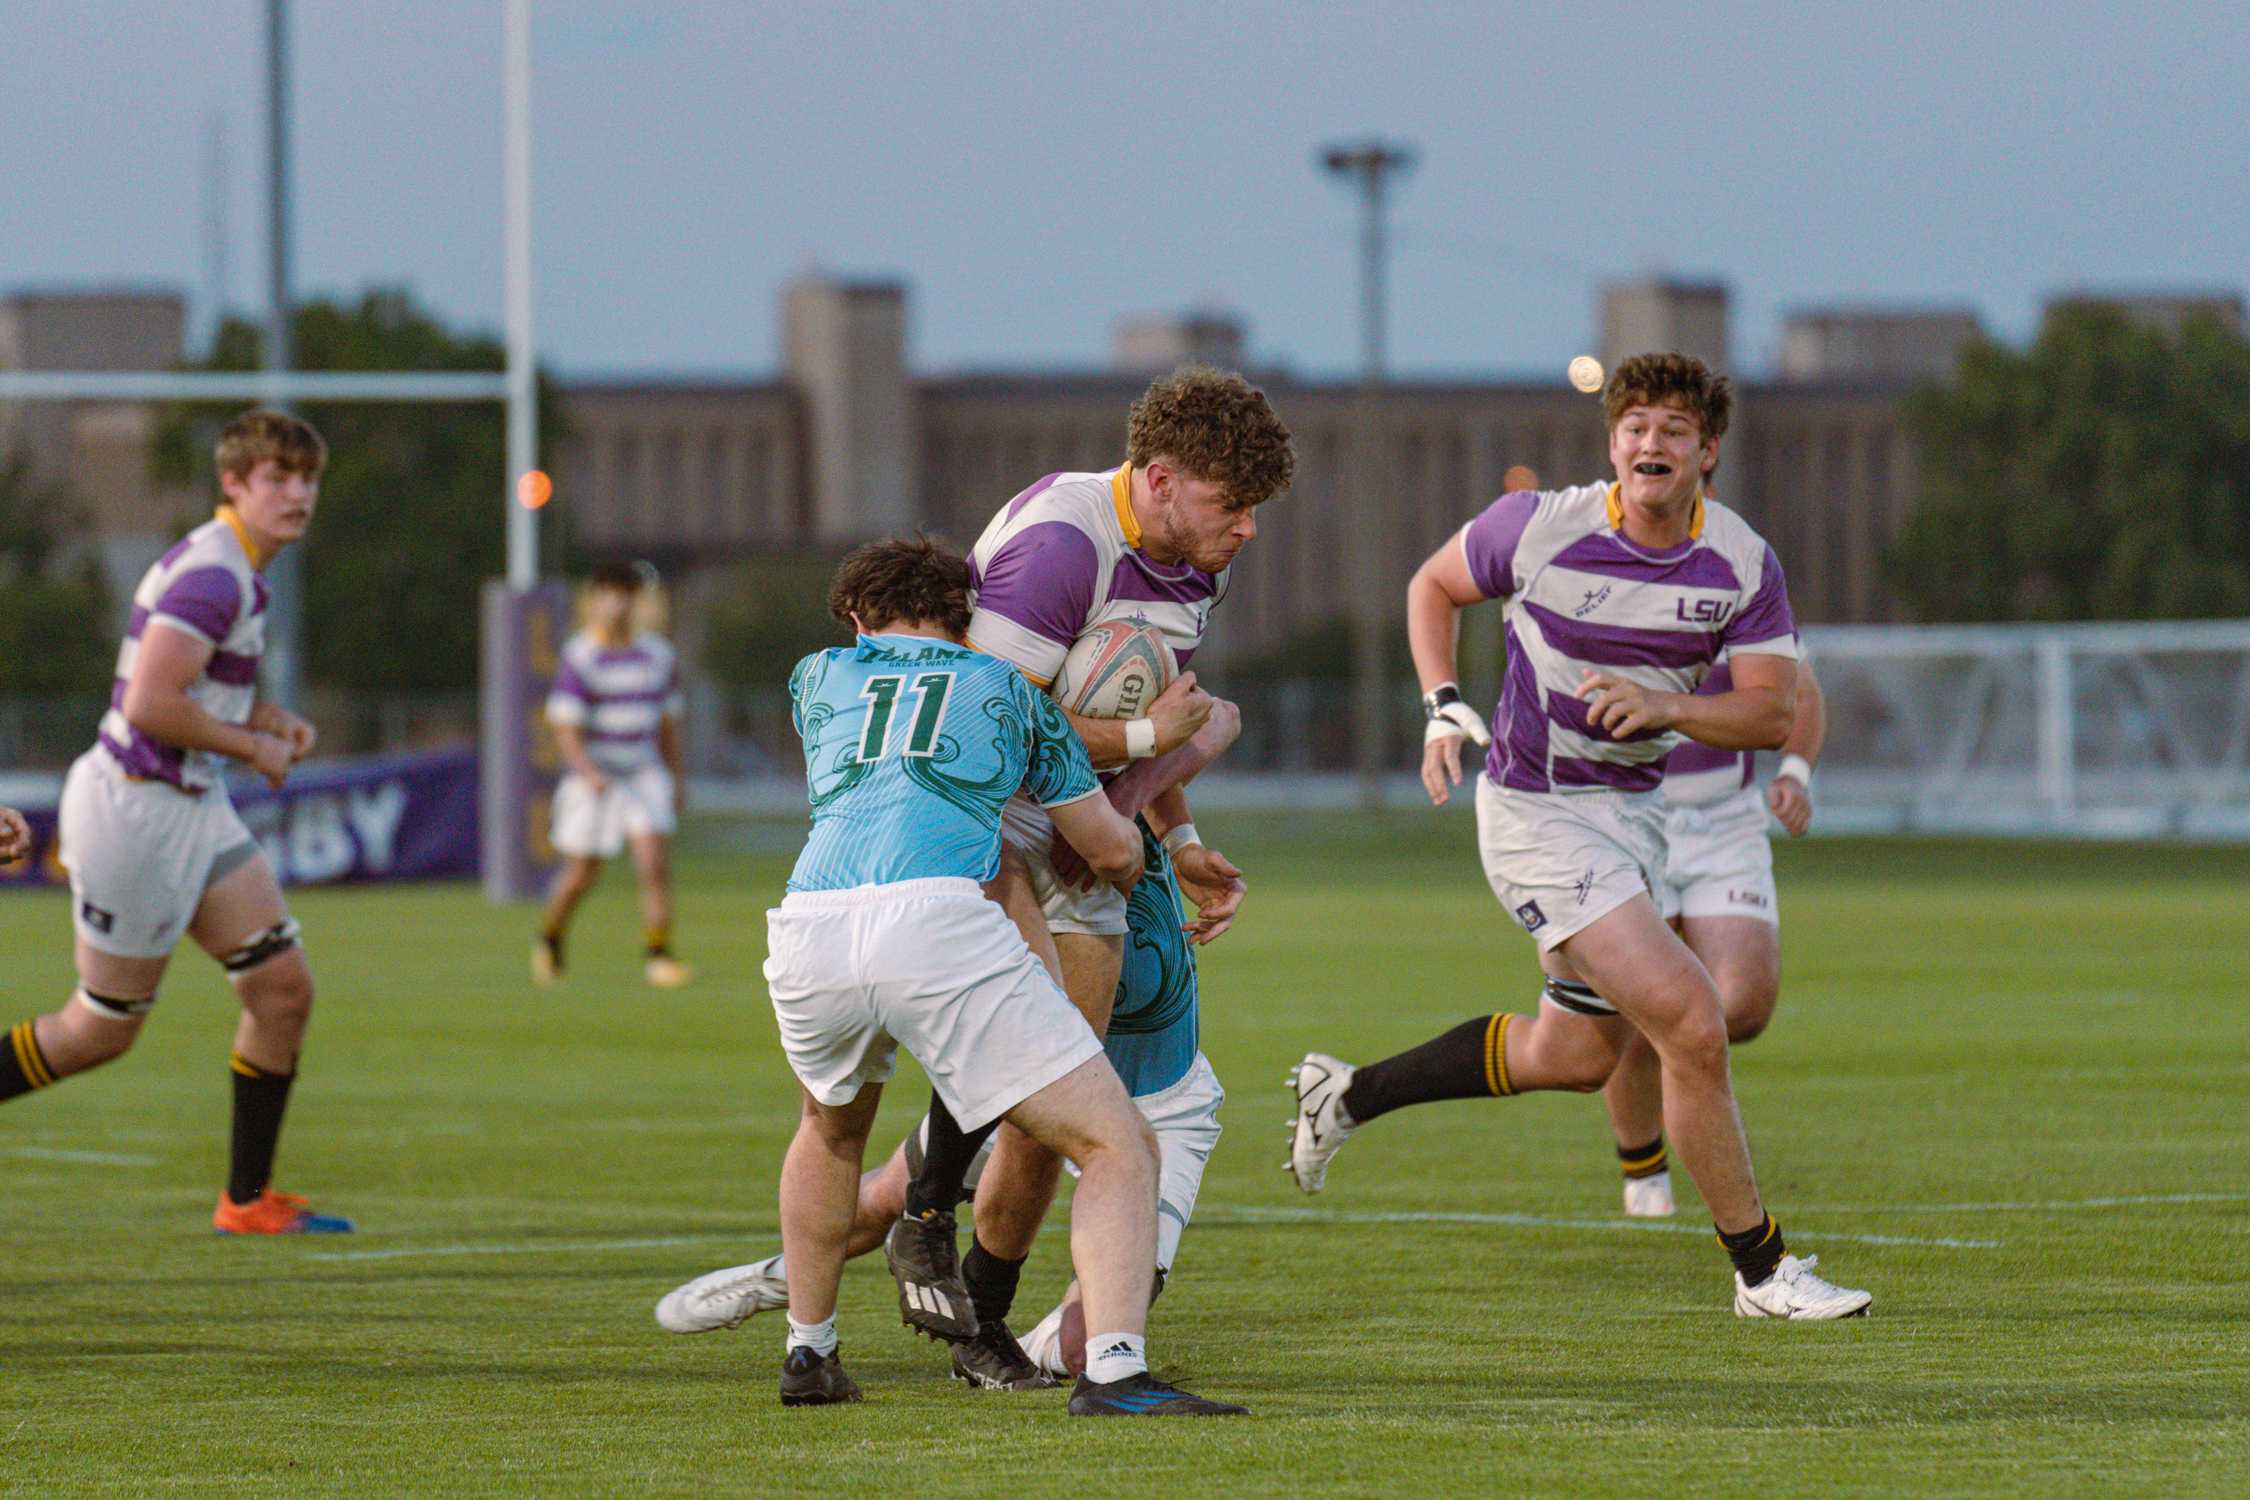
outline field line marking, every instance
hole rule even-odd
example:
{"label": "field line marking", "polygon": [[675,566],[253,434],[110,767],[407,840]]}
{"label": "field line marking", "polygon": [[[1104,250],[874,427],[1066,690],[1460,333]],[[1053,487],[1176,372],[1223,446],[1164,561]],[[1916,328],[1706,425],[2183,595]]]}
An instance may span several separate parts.
{"label": "field line marking", "polygon": [[336,1262],[378,1261],[409,1258],[589,1252],[679,1246],[731,1240],[737,1242],[762,1231],[755,1229],[742,1231],[599,1241],[403,1247],[347,1251],[310,1252],[303,1259]]}
{"label": "field line marking", "polygon": [[155,1156],[129,1153],[114,1153],[29,1146],[12,1147],[10,1155],[26,1159],[84,1165],[101,1165],[135,1167],[153,1167],[161,1164],[161,1159]]}
{"label": "field line marking", "polygon": [[2181,1193],[2173,1194],[2110,1196],[2068,1200],[1969,1202],[1883,1205],[1787,1205],[1788,1213],[1837,1213],[1860,1214],[1913,1213],[2061,1212],[2135,1206],[2250,1202],[2250,1193]]}
{"label": "field line marking", "polygon": [[[1195,1215],[1198,1222],[1248,1224],[1448,1224],[1503,1227],[1587,1229],[1615,1232],[1665,1233],[1711,1237],[1712,1231],[1699,1226],[1630,1219],[1555,1217],[1520,1213],[1419,1211],[1343,1212],[1308,1208],[1212,1206]],[[1798,1240],[1833,1241],[1875,1245],[1960,1249],[2000,1249],[2004,1242],[1998,1240],[1865,1234],[1816,1231],[1797,1234]]]}

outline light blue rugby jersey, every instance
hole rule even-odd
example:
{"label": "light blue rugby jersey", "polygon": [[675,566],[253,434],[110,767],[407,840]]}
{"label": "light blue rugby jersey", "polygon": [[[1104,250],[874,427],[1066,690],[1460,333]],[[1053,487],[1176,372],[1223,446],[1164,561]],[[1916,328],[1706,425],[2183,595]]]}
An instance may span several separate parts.
{"label": "light blue rugby jersey", "polygon": [[791,675],[792,716],[804,749],[813,828],[786,887],[793,892],[827,891],[937,877],[988,880],[998,872],[1001,810],[1018,789],[1044,807],[1060,806],[1101,790],[1082,743],[1058,707],[1011,663],[947,641],[920,636],[879,634],[805,657]]}
{"label": "light blue rugby jersey", "polygon": [[1143,823],[1145,872],[1128,899],[1128,930],[1112,1018],[1104,1042],[1107,1055],[1132,1097],[1146,1097],[1178,1083],[1193,1065],[1199,1049],[1199,982],[1194,952],[1183,929],[1184,907],[1178,893],[1170,856]]}

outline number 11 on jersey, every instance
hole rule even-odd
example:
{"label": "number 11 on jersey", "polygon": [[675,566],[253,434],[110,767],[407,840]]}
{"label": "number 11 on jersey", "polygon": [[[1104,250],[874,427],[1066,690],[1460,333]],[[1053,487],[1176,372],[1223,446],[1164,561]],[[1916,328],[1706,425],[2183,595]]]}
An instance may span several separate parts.
{"label": "number 11 on jersey", "polygon": [[[904,755],[928,757],[935,752],[954,678],[951,672],[926,672],[915,677],[911,689],[916,701]],[[903,676],[887,675],[870,678],[859,695],[870,705],[857,756],[862,762],[877,759],[889,752],[889,732],[897,701],[907,682]]]}

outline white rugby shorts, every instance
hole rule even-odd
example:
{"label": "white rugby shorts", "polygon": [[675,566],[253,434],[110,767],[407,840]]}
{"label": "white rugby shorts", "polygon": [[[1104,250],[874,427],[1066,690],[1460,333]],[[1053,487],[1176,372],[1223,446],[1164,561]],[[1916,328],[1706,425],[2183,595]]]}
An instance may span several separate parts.
{"label": "white rugby shorts", "polygon": [[1667,854],[1661,911],[1665,917],[1746,917],[1779,926],[1778,901],[1763,790],[1752,786],[1709,803],[1669,808],[1665,819]]}
{"label": "white rugby shorts", "polygon": [[[1160,1171],[1157,1234],[1157,1263],[1168,1275],[1197,1202],[1206,1165],[1220,1135],[1218,1114],[1226,1096],[1206,1056],[1199,1052],[1188,1072],[1168,1088],[1132,1100],[1150,1124],[1158,1142]],[[964,1184],[972,1194],[992,1153],[994,1139],[988,1138],[974,1159]],[[927,1126],[926,1118],[909,1148],[909,1171],[919,1173]],[[1066,1161],[1066,1169],[1076,1176],[1078,1167]]]}
{"label": "white rugby shorts", "polygon": [[591,783],[575,774],[566,774],[558,784],[553,801],[551,841],[558,851],[569,856],[607,858],[618,855],[629,837],[650,834],[669,836],[675,829],[673,778],[667,768],[660,764],[609,775],[607,788],[597,794]]}
{"label": "white rugby shorts", "polygon": [[1100,1042],[1000,907],[966,878],[932,878],[814,893],[792,892],[768,916],[768,955],[764,967],[785,1053],[804,1087],[825,1106],[847,1105],[865,1084],[889,1079],[900,1044],[915,1058],[964,1131],[985,1125],[1102,1052]]}
{"label": "white rugby shorts", "polygon": [[1498,900],[1545,952],[1641,893],[1658,899],[1665,866],[1662,794],[1598,790],[1564,793],[1531,793],[1501,788],[1486,774],[1475,783],[1478,838],[1484,870]]}
{"label": "white rugby shorts", "polygon": [[1112,884],[1098,880],[1091,891],[1074,891],[1057,880],[1051,860],[1051,847],[1056,834],[1051,817],[1040,805],[1018,794],[1003,809],[1002,830],[1004,848],[1019,852],[1029,870],[1033,891],[1042,908],[1050,932],[1122,937],[1128,929],[1126,896]]}
{"label": "white rugby shorts", "polygon": [[98,747],[80,756],[68,771],[59,807],[60,852],[70,878],[77,936],[103,953],[132,958],[165,957],[174,950],[212,884],[262,854],[231,802],[223,782],[199,793],[188,793],[165,782],[129,777]]}

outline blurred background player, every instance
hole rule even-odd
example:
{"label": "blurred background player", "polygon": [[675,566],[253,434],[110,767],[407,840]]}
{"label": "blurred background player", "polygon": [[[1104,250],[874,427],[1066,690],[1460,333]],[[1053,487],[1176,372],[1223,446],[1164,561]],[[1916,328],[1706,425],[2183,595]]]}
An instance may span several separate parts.
{"label": "blurred background player", "polygon": [[[1614,484],[1503,495],[1428,557],[1408,588],[1409,633],[1429,717],[1422,778],[1434,804],[1459,782],[1461,738],[1482,737],[1454,682],[1459,611],[1487,599],[1502,599],[1508,663],[1476,795],[1480,851],[1494,893],[1537,944],[1547,980],[1538,1014],[1480,1016],[1417,1048],[1358,1070],[1316,1051],[1291,1074],[1296,1098],[1289,1168],[1303,1191],[1319,1192],[1332,1157],[1355,1128],[1405,1104],[1553,1089],[1591,1091],[1608,1079],[1630,1030],[1645,1034],[1660,1059],[1664,1120],[1733,1264],[1738,1316],[1818,1320],[1864,1313],[1872,1296],[1828,1283],[1793,1255],[1761,1198],[1730,1080],[1725,1014],[1709,975],[1656,907],[1665,862],[1661,760],[1685,736],[1730,750],[1778,747],[1794,725],[1795,629],[1779,560],[1750,526],[1704,493],[1732,407],[1728,383],[1684,354],[1627,359],[1604,391]],[[1722,652],[1729,657],[1735,686],[1726,693],[1694,693]]]}
{"label": "blurred background player", "polygon": [[[1204,1169],[1219,1137],[1224,1092],[1200,1046],[1200,988],[1190,922],[1171,872],[1169,855],[1143,820],[1144,873],[1128,897],[1128,926],[1120,979],[1103,1041],[1105,1053],[1156,1136],[1160,1163],[1154,1296],[1166,1283],[1199,1194]],[[955,1378],[988,1389],[1037,1390],[1084,1369],[1085,1328],[1081,1288],[1073,1280],[1063,1299],[1019,1345],[1006,1323],[1021,1265],[976,1270],[977,1333],[950,1351]],[[671,1332],[690,1333],[735,1327],[757,1313],[787,1307],[786,1258],[777,1254],[759,1262],[715,1270],[677,1288],[658,1302],[656,1320]],[[878,1169],[863,1174],[847,1255],[858,1258],[881,1246],[904,1210],[908,1182],[924,1165],[928,1126],[925,1118]],[[1185,781],[1230,747],[1240,730],[1239,714],[1224,700],[1168,769]],[[989,1135],[963,1183],[972,1201],[993,1145]],[[1113,805],[1143,795],[1120,778],[1108,788]]]}
{"label": "blurred background player", "polygon": [[[1753,781],[1755,756],[1749,751],[1721,750],[1686,739],[1666,757],[1664,779],[1666,861],[1660,910],[1709,972],[1719,994],[1731,1046],[1751,1041],[1767,1028],[1777,1002],[1780,983],[1779,908],[1767,822],[1768,809],[1792,837],[1804,835],[1812,819],[1810,780],[1826,735],[1825,707],[1810,660],[1799,655],[1794,721],[1773,780],[1762,798]],[[1624,1178],[1624,1211],[1636,1217],[1663,1217],[1676,1212],[1662,1130],[1661,1073],[1656,1053],[1637,1030],[1630,1034],[1603,1093]],[[1732,690],[1733,678],[1723,658],[1696,691],[1708,695]]]}
{"label": "blurred background player", "polygon": [[0,807],[0,865],[12,864],[23,858],[30,850],[32,837],[30,827],[19,810],[8,807]]}
{"label": "blurred background player", "polygon": [[635,613],[647,575],[634,562],[612,561],[594,570],[585,595],[584,626],[566,642],[545,711],[567,769],[555,791],[551,840],[563,860],[548,894],[531,961],[534,982],[549,984],[563,976],[565,937],[576,907],[597,880],[604,860],[630,848],[644,923],[644,976],[651,985],[669,988],[689,983],[693,971],[671,953],[673,906],[668,854],[685,789],[679,721],[683,704],[675,650],[663,636],[640,626]]}
{"label": "blurred background player", "polygon": [[[1015,665],[1032,683],[1048,688],[1081,634],[1109,620],[1133,620],[1160,628],[1182,672],[1141,719],[1069,718],[1095,765],[1108,771],[1174,754],[1213,711],[1189,668],[1240,551],[1257,536],[1257,507],[1287,490],[1295,475],[1292,436],[1263,394],[1239,375],[1190,364],[1152,382],[1129,410],[1125,463],[1107,472],[1049,474],[1014,497],[995,515],[971,552],[977,594],[968,642]],[[971,1302],[1005,1300],[1059,1182],[1061,1159],[1005,1127],[981,1183],[976,1238],[966,1265],[984,1277],[948,1276],[955,1253],[952,1207],[981,1142],[964,1135],[933,1101],[925,1162],[907,1191],[906,1214],[885,1250],[903,1291],[910,1280],[966,1290]],[[1043,957],[1051,957],[1074,1004],[1100,1034],[1117,990],[1128,916],[1122,894],[1077,875],[1041,810],[1018,797],[1007,809],[999,899],[1035,938]],[[1176,772],[1151,778],[1146,815],[1172,856],[1180,887],[1197,908],[1195,941],[1211,942],[1230,924],[1246,890],[1241,871],[1201,841]],[[957,1343],[974,1335],[975,1322],[908,1313],[911,1325]]]}
{"label": "blurred background player", "polygon": [[967,562],[926,538],[865,545],[846,557],[831,586],[831,612],[856,632],[856,645],[808,655],[792,675],[793,718],[802,737],[813,826],[770,924],[766,976],[787,1057],[804,1090],[804,1114],[782,1170],[781,1217],[790,1308],[781,1400],[788,1405],[857,1400],[858,1391],[836,1358],[835,1301],[856,1209],[866,1138],[900,1044],[919,1061],[953,1118],[971,1132],[1002,1116],[1083,1170],[1070,1239],[1096,1337],[1067,1409],[1073,1415],[1230,1415],[1243,1409],[1201,1399],[1149,1376],[1144,1334],[1156,1237],[1156,1145],[1087,1024],[982,885],[998,873],[1003,805],[1021,789],[1102,878],[1128,889],[1142,873],[1141,837],[1109,804],[1063,714],[1009,665],[961,645],[972,588]]}
{"label": "blurred background player", "polygon": [[348,1232],[350,1221],[312,1213],[303,1197],[272,1191],[269,1178],[313,1000],[312,979],[292,920],[269,863],[230,802],[223,760],[241,760],[278,788],[316,741],[310,723],[256,695],[268,596],[261,572],[283,548],[304,538],[315,508],[327,449],[311,426],[283,413],[252,409],[227,424],[214,451],[222,500],[213,519],[197,527],[153,564],[138,586],[97,741],[68,771],[59,811],[59,846],[71,878],[79,988],[60,1010],[16,1025],[0,1055],[0,1100],[115,1059],[131,1047],[154,1004],[171,952],[185,934],[223,964],[243,1006],[230,1060],[234,1101],[229,1173],[212,1220],[221,1233]]}

